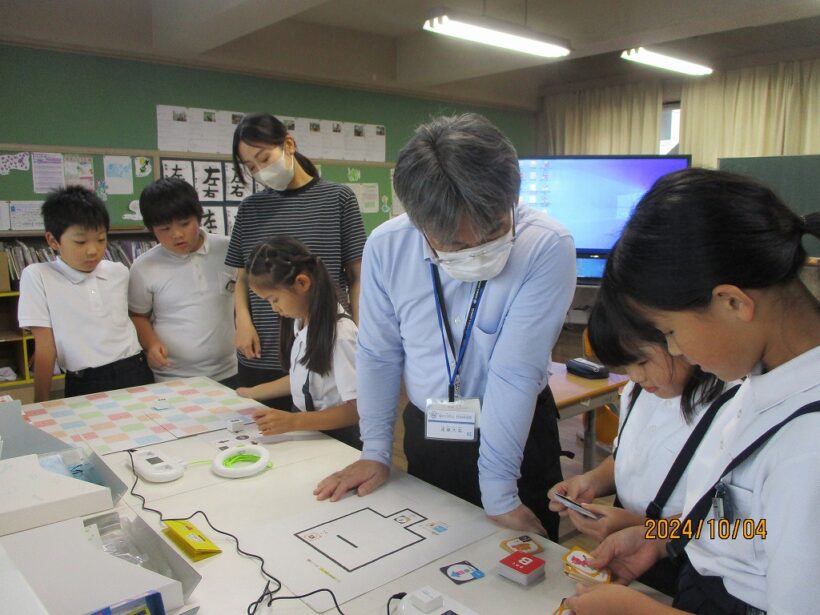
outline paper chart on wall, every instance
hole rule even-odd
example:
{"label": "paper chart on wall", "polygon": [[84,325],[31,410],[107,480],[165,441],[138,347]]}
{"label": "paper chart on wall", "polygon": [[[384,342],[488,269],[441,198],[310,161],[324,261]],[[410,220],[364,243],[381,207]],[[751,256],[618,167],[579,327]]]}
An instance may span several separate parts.
{"label": "paper chart on wall", "polygon": [[[246,538],[266,560],[276,561],[278,554],[288,553],[287,569],[276,575],[295,595],[305,594],[319,587],[331,587],[340,604],[385,584],[445,555],[492,534],[496,529],[478,508],[433,490],[419,481],[405,475],[389,482],[365,498],[351,497],[284,520],[268,522],[246,532]],[[334,608],[327,594],[319,594],[303,600],[315,611],[324,612]]]}
{"label": "paper chart on wall", "polygon": [[255,410],[264,406],[258,402],[237,396],[234,391],[207,378],[187,378],[148,385],[27,405],[23,407],[23,414],[33,425],[70,444],[87,445],[101,455],[225,428],[227,419],[239,417],[246,421]]}

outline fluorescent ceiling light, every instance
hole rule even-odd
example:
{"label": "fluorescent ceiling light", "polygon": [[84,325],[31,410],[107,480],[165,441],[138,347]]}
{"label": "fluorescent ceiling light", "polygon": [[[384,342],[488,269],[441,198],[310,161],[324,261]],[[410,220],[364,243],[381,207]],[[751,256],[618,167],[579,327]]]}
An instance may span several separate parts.
{"label": "fluorescent ceiling light", "polygon": [[621,54],[621,58],[632,61],[669,70],[691,75],[708,75],[713,72],[711,68],[654,52],[638,47],[640,48],[627,50]]}
{"label": "fluorescent ceiling light", "polygon": [[424,22],[423,29],[429,31],[483,44],[543,57],[551,58],[567,56],[570,50],[564,41],[551,40],[547,37],[520,26],[481,17],[459,15],[450,10],[441,9]]}

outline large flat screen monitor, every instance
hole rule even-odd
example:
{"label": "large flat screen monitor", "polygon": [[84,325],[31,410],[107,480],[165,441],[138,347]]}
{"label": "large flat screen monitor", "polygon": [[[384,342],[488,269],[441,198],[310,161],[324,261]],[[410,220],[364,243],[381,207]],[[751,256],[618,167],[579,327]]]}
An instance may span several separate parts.
{"label": "large flat screen monitor", "polygon": [[607,256],[638,201],[657,179],[666,174],[690,166],[690,156],[563,156],[559,157],[520,157],[522,180],[520,201],[548,213],[569,229],[574,237],[578,259],[578,280],[593,280],[600,279]]}

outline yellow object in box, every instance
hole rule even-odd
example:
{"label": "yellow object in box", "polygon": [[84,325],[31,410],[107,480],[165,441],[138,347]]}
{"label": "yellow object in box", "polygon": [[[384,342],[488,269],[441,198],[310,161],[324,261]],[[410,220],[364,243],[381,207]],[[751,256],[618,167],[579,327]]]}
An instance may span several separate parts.
{"label": "yellow object in box", "polygon": [[222,550],[204,536],[198,528],[188,521],[182,520],[168,520],[164,521],[166,528],[164,531],[171,540],[187,555],[194,561],[198,561],[222,552]]}

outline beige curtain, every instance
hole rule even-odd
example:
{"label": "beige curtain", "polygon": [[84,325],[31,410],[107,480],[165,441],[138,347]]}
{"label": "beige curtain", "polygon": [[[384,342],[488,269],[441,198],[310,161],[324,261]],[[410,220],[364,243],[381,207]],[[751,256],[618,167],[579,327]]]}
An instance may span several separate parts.
{"label": "beige curtain", "polygon": [[706,79],[689,81],[683,86],[681,100],[681,129],[680,152],[692,154],[693,165],[717,167],[719,157],[732,157],[814,154],[820,153],[820,58],[717,73]]}
{"label": "beige curtain", "polygon": [[586,89],[544,97],[539,120],[539,152],[549,155],[657,154],[660,140],[660,122],[663,100],[662,83],[655,81],[602,88]]}

